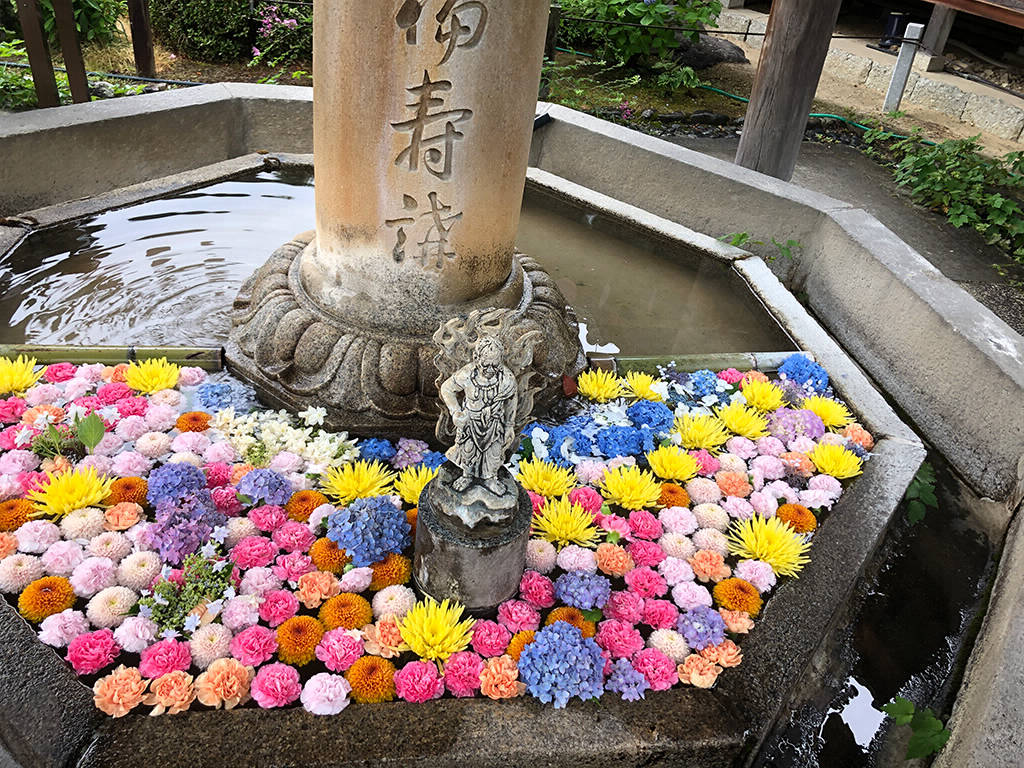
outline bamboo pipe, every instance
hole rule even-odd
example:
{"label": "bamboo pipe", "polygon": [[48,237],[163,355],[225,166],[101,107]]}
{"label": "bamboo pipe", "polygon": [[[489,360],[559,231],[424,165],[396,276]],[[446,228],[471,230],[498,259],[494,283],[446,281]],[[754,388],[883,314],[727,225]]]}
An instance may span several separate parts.
{"label": "bamboo pipe", "polygon": [[77,364],[100,363],[114,365],[119,363],[158,358],[166,358],[170,363],[201,368],[208,371],[219,371],[224,368],[223,351],[221,347],[155,347],[133,346],[88,346],[21,344],[0,344],[0,357],[12,358],[22,355],[35,359],[41,364],[68,362]]}

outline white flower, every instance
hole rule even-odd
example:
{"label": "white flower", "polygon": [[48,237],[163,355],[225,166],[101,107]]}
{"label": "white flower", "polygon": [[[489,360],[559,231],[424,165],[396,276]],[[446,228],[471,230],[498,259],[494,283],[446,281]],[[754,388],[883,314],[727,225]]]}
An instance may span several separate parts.
{"label": "white flower", "polygon": [[303,419],[305,424],[309,426],[318,426],[323,425],[327,414],[326,409],[321,407],[311,407],[306,410],[298,413],[298,416]]}

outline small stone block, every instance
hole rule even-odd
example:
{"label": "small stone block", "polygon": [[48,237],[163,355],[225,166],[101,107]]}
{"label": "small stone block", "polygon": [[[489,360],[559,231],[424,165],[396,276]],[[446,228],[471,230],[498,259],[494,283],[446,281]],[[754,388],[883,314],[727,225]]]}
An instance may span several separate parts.
{"label": "small stone block", "polygon": [[969,96],[963,112],[962,119],[998,137],[1013,140],[1018,138],[1024,128],[1024,110],[1018,107],[1010,105],[1000,99],[987,95],[973,93]]}

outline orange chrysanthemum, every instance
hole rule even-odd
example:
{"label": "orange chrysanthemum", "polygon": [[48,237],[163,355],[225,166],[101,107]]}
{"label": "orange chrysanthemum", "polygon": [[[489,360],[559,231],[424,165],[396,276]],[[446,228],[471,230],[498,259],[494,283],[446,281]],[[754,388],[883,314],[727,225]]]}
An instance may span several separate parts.
{"label": "orange chrysanthemum", "polygon": [[346,629],[358,629],[373,621],[373,613],[371,605],[367,600],[359,595],[351,593],[343,593],[327,600],[321,607],[318,614],[319,620],[327,630],[342,627]]}
{"label": "orange chrysanthemum", "polygon": [[210,415],[204,412],[196,411],[182,413],[178,418],[175,425],[180,432],[201,432],[206,431],[209,427]]}
{"label": "orange chrysanthemum", "polygon": [[786,523],[797,533],[808,533],[814,531],[817,526],[817,520],[813,513],[805,506],[798,504],[791,504],[787,503],[782,505],[777,509],[776,516],[781,520]]}
{"label": "orange chrysanthemum", "polygon": [[240,480],[247,474],[255,468],[252,464],[243,463],[241,464],[236,464],[232,465],[231,475],[230,480],[232,485],[237,485]]}
{"label": "orange chrysanthemum", "polygon": [[129,502],[141,505],[145,505],[148,489],[148,481],[140,477],[129,476],[116,479],[111,483],[110,492],[104,503],[111,506],[124,502]]}
{"label": "orange chrysanthemum", "polygon": [[325,631],[321,622],[311,616],[293,616],[282,623],[277,629],[278,657],[281,662],[295,666],[302,666],[315,659],[315,650]]}
{"label": "orange chrysanthemum", "polygon": [[756,587],[751,583],[743,579],[733,577],[720,581],[713,589],[713,596],[717,604],[723,609],[729,611],[741,611],[746,613],[755,618],[760,611],[763,603],[762,599]]}
{"label": "orange chrysanthemum", "polygon": [[32,502],[26,499],[18,498],[0,502],[0,532],[12,532],[17,530],[20,526],[29,521],[30,515],[35,508]]}
{"label": "orange chrysanthemum", "polygon": [[371,565],[373,574],[369,589],[373,591],[377,591],[389,586],[407,584],[411,576],[411,562],[409,558],[395,553],[389,553],[385,559]]}
{"label": "orange chrysanthemum", "polygon": [[690,503],[690,498],[686,490],[682,487],[673,483],[663,483],[661,489],[661,493],[658,500],[658,504],[664,507],[688,507]]}
{"label": "orange chrysanthemum", "polygon": [[505,652],[512,657],[517,663],[525,646],[533,642],[535,638],[535,632],[530,630],[524,630],[513,635]]}
{"label": "orange chrysanthemum", "polygon": [[561,606],[552,610],[545,621],[545,625],[550,625],[558,621],[564,621],[579,629],[584,637],[592,637],[596,635],[596,623],[587,620],[579,609],[568,606]]}
{"label": "orange chrysanthemum", "polygon": [[47,617],[71,608],[75,601],[75,593],[68,579],[55,576],[46,576],[31,582],[21,593],[18,600],[18,609],[22,616],[32,623],[40,623]]}
{"label": "orange chrysanthemum", "polygon": [[315,509],[320,506],[329,502],[325,495],[315,490],[301,490],[294,493],[290,498],[284,508],[289,518],[299,522],[307,522]]}
{"label": "orange chrysanthemum", "polygon": [[366,655],[356,660],[344,674],[351,687],[351,697],[358,703],[378,703],[392,701],[395,695],[395,685],[394,681],[395,667],[391,662],[378,656]]}
{"label": "orange chrysanthemum", "polygon": [[414,507],[406,511],[406,518],[411,527],[411,535],[413,539],[415,539],[418,516],[418,507]]}
{"label": "orange chrysanthemum", "polygon": [[316,540],[310,548],[309,555],[313,563],[318,570],[341,575],[346,565],[351,562],[351,558],[344,550],[339,548],[336,543],[324,537]]}

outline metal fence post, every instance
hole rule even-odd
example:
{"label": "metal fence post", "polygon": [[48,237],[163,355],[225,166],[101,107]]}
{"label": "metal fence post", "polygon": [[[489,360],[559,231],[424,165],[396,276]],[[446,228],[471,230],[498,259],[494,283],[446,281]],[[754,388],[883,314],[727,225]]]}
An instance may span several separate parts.
{"label": "metal fence post", "polygon": [[893,72],[891,80],[884,100],[883,111],[889,113],[898,110],[905,90],[915,55],[919,46],[926,26],[918,23],[912,23],[907,25],[904,36]]}

